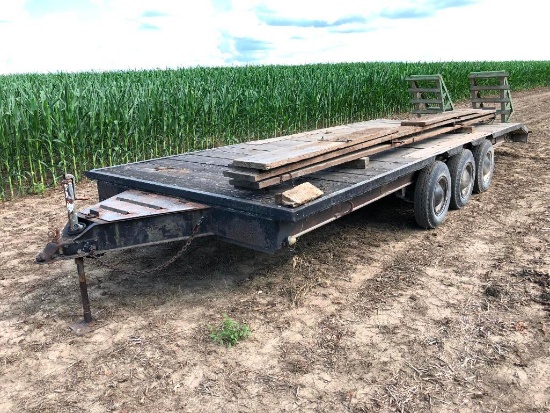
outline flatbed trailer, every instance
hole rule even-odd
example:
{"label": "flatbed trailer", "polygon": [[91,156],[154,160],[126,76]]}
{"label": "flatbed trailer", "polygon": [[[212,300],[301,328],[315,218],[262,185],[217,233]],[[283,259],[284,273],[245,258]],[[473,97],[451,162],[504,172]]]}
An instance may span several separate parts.
{"label": "flatbed trailer", "polygon": [[[493,123],[480,125],[465,133],[446,133],[421,141],[403,145],[372,155],[366,168],[355,169],[344,166],[336,166],[288,181],[274,187],[254,191],[234,187],[223,174],[236,158],[283,146],[284,139],[276,138],[244,143],[88,171],[85,176],[97,181],[99,203],[76,213],[74,181],[70,179],[64,181],[69,221],[62,233],[58,233],[37,257],[39,263],[75,258],[77,265],[83,302],[85,323],[91,321],[83,261],[84,257],[96,257],[109,251],[179,240],[189,240],[201,236],[214,236],[225,241],[271,254],[286,246],[292,246],[300,236],[392,193],[414,198],[416,220],[424,228],[433,228],[443,221],[450,205],[458,209],[467,202],[472,192],[484,192],[490,183],[494,165],[493,147],[507,141],[527,141],[528,129],[520,123]],[[276,204],[276,195],[303,182],[309,182],[324,191],[321,197],[296,208]],[[374,120],[378,127],[395,128],[401,121],[391,120]]]}

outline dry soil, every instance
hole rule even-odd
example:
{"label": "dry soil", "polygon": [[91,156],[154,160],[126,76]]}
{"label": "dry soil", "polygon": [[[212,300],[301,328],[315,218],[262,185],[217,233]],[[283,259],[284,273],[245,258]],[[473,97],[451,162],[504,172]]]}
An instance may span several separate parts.
{"label": "dry soil", "polygon": [[[91,332],[78,336],[67,327],[82,317],[75,266],[71,260],[38,267],[32,260],[47,241],[48,228],[64,226],[63,198],[59,190],[0,204],[0,412],[292,412],[550,412],[550,89],[515,93],[515,121],[524,122],[531,130],[528,144],[508,143],[496,149],[496,170],[490,191],[474,196],[463,210],[450,212],[443,226],[429,232],[415,226],[412,205],[391,196],[301,238],[294,252],[286,250],[272,256],[207,239],[195,240],[188,253],[168,269],[150,276],[131,275],[133,269],[150,267],[174,253],[180,245],[169,245],[110,254],[109,259],[123,264],[130,274],[108,270],[86,260],[94,324]],[[213,344],[208,329],[219,324],[224,314],[250,326],[252,336],[229,349]],[[94,183],[88,182],[78,188],[80,196],[96,197]]]}

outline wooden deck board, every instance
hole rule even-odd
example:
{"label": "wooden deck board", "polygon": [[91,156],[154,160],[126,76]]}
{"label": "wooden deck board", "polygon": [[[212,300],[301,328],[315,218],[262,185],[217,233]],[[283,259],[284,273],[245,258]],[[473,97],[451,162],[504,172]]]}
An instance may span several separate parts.
{"label": "wooden deck board", "polygon": [[[319,130],[311,133],[318,135],[319,140],[278,148],[286,141],[280,140],[271,144],[270,149],[275,145],[275,149],[249,154],[234,160],[232,166],[239,169],[233,176],[229,174],[236,182],[243,181],[255,182],[271,179],[267,175],[272,176],[273,174],[262,175],[258,170],[269,171],[284,167],[298,169],[297,163],[318,162],[315,157],[324,156],[324,160],[338,155],[344,148],[361,143],[365,143],[369,146],[398,139],[403,139],[405,143],[412,142],[414,136],[419,135],[417,139],[424,139],[444,133],[464,125],[478,122],[495,116],[495,113],[474,109],[453,111],[435,116],[428,119],[412,121],[403,121],[399,124],[376,121],[359,126],[355,125],[345,125],[332,133],[325,130]],[[238,176],[246,172],[240,168],[251,169],[251,175],[243,179]],[[377,126],[383,123],[383,127]]]}
{"label": "wooden deck board", "polygon": [[393,128],[365,128],[360,130],[332,135],[323,135],[319,140],[302,145],[293,147],[291,151],[289,148],[283,148],[265,153],[260,153],[236,159],[233,164],[238,167],[242,167],[266,170],[270,170],[279,167],[336,151],[340,151],[348,147],[361,143],[378,141],[381,137],[391,136]]}
{"label": "wooden deck board", "polygon": [[199,165],[210,165],[223,167],[227,167],[231,164],[233,160],[228,158],[218,157],[213,157],[202,154],[196,154],[192,153],[194,154],[177,155],[171,158],[171,159],[184,161],[185,162],[195,163]]}

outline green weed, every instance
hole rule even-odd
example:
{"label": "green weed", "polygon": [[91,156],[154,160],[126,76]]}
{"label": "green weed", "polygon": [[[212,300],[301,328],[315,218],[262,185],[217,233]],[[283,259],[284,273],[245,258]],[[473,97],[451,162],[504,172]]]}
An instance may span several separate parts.
{"label": "green weed", "polygon": [[250,328],[246,324],[242,324],[224,314],[223,322],[218,327],[210,326],[211,333],[208,336],[217,344],[226,346],[229,348],[236,345],[241,340],[247,338],[250,334]]}

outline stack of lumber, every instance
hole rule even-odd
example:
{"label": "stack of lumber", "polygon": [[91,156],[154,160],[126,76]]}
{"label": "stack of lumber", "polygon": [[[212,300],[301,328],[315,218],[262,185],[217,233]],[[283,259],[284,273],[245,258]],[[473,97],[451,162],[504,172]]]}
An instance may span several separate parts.
{"label": "stack of lumber", "polygon": [[229,166],[229,170],[224,171],[224,176],[229,177],[229,183],[239,188],[258,189],[267,188],[289,180],[332,167],[352,162],[395,147],[451,132],[471,132],[474,125],[495,119],[495,110],[465,109],[451,111],[420,119],[402,121],[399,125],[394,122],[382,121],[363,122],[304,133],[286,136],[258,142],[270,145],[270,150],[236,159]]}

